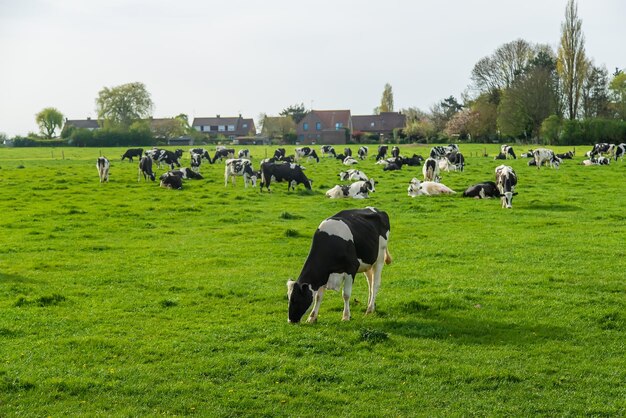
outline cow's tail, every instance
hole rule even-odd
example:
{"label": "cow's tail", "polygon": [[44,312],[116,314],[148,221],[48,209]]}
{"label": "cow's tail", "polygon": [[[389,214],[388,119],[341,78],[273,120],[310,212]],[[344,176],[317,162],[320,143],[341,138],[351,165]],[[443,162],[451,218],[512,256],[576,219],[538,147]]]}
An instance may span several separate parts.
{"label": "cow's tail", "polygon": [[388,265],[392,263],[392,258],[387,248],[385,248],[384,262]]}

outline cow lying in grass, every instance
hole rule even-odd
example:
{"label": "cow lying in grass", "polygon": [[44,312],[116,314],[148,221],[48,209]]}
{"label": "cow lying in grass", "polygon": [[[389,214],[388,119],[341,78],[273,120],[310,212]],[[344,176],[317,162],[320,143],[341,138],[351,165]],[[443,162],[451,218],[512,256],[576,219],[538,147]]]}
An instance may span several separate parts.
{"label": "cow lying in grass", "polygon": [[415,197],[421,195],[431,195],[448,194],[452,194],[456,193],[456,192],[443,184],[437,182],[429,181],[420,181],[416,178],[413,178],[409,184],[408,191],[408,196]]}

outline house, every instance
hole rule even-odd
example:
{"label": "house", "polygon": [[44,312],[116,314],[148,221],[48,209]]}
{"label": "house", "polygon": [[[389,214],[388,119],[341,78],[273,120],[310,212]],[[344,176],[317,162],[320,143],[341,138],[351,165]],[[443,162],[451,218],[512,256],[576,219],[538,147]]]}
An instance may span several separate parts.
{"label": "house", "polygon": [[92,120],[89,116],[87,119],[79,120],[73,120],[65,119],[65,123],[63,129],[64,131],[70,127],[85,129],[92,131],[101,128],[97,120]]}
{"label": "house", "polygon": [[207,134],[208,136],[215,137],[222,135],[232,140],[238,137],[252,136],[256,135],[256,128],[253,119],[248,119],[244,118],[240,115],[237,117],[221,117],[219,114],[214,117],[208,117],[194,118],[192,126],[196,131]]}
{"label": "house", "polygon": [[297,139],[300,144],[346,144],[352,129],[351,113],[350,110],[311,110],[298,124],[296,129]]}
{"label": "house", "polygon": [[352,117],[353,134],[376,134],[385,139],[391,139],[393,136],[393,129],[403,129],[406,124],[406,115],[398,112],[382,112],[377,115],[356,115]]}

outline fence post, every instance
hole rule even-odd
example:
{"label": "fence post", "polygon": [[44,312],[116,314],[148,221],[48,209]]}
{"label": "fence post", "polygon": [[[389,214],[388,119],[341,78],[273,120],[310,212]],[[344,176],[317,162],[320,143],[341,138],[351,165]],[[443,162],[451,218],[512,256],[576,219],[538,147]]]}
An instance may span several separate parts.
{"label": "fence post", "polygon": [[64,154],[64,150],[62,150],[62,159],[64,160],[65,159]]}

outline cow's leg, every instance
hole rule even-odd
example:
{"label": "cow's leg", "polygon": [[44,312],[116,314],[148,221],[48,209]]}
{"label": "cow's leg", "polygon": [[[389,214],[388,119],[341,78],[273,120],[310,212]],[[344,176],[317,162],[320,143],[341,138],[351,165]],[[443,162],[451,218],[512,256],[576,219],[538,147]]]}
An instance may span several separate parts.
{"label": "cow's leg", "polygon": [[313,323],[317,321],[318,313],[324,293],[325,287],[323,287],[323,286],[319,288],[317,292],[314,292],[314,305],[312,310],[306,322]]}
{"label": "cow's leg", "polygon": [[138,181],[137,179],[138,183],[140,181],[140,177],[142,172],[141,168],[139,169],[138,170]]}
{"label": "cow's leg", "polygon": [[383,265],[382,260],[378,260],[372,267],[369,271],[372,277],[368,277],[368,282],[372,281],[371,282],[370,289],[370,296],[368,302],[368,306],[365,314],[373,313],[375,309],[375,301],[377,293],[380,287],[381,281],[381,276]]}
{"label": "cow's leg", "polygon": [[351,275],[346,274],[344,279],[344,283],[342,293],[344,303],[344,307],[342,319],[344,321],[349,321],[351,317],[349,303],[351,295],[352,287],[354,279]]}

